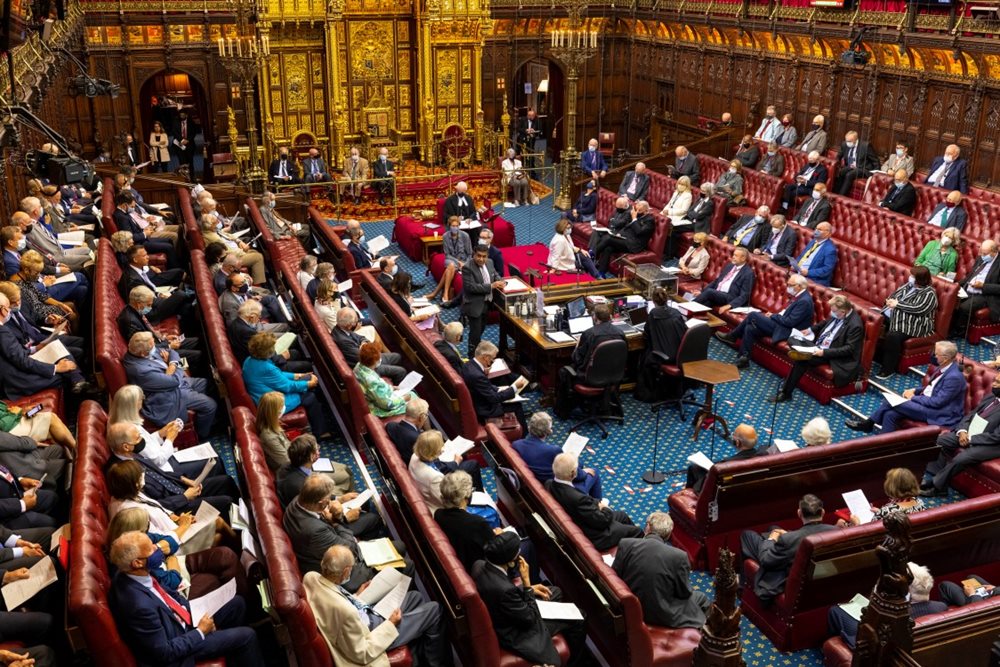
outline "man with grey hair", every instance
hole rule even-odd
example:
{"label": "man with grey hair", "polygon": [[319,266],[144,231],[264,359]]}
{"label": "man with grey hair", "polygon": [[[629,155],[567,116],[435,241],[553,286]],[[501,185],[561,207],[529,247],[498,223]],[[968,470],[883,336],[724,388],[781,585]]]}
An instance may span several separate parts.
{"label": "man with grey hair", "polygon": [[447,220],[453,216],[457,216],[461,221],[478,221],[479,214],[472,196],[468,194],[468,187],[467,183],[463,181],[459,181],[455,186],[455,192],[445,200],[443,212],[443,220]]}
{"label": "man with grey hair", "polygon": [[190,367],[199,368],[202,356],[199,339],[195,337],[183,337],[172,335],[162,335],[156,331],[149,317],[155,298],[154,291],[145,286],[140,285],[132,288],[128,295],[128,302],[119,314],[116,321],[120,332],[124,340],[128,341],[136,332],[148,332],[152,334],[156,343],[157,347],[175,350],[181,358],[186,359]]}
{"label": "man with grey hair", "polygon": [[367,159],[360,156],[360,152],[358,147],[352,146],[349,151],[349,155],[345,161],[342,176],[347,182],[342,188],[343,195],[352,197],[355,205],[360,203],[362,196],[363,188],[369,176],[369,163]]}
{"label": "man with grey hair", "polygon": [[260,206],[258,208],[260,215],[266,226],[276,240],[291,238],[298,238],[306,248],[312,247],[311,230],[308,223],[292,222],[278,213],[276,207],[277,203],[276,194],[270,191],[265,191],[261,198]]}
{"label": "man with grey hair", "polygon": [[[262,330],[261,319],[263,307],[261,303],[254,299],[248,299],[239,306],[236,316],[227,325],[227,335],[234,354],[241,365],[249,355],[249,342],[253,335]],[[284,352],[273,355],[271,359],[278,366],[287,372],[298,373],[309,373],[313,371],[313,367],[311,363],[301,358],[297,350],[290,348]]]}
{"label": "man with grey hair", "polygon": [[498,275],[504,276],[504,259],[500,250],[493,245],[494,232],[486,227],[484,227],[479,230],[478,244],[487,248],[488,252],[488,259],[493,265]]}
{"label": "man with grey hair", "polygon": [[[501,166],[504,184],[511,189],[513,197],[513,206],[526,205],[528,202],[528,195],[530,191],[530,182],[523,168],[521,160],[517,158],[516,149],[510,148],[507,152],[506,158],[502,161]],[[506,186],[502,195],[506,198]]]}
{"label": "man with grey hair", "polygon": [[669,175],[673,178],[678,179],[682,176],[688,176],[693,187],[698,187],[700,180],[700,166],[696,156],[690,154],[689,150],[686,146],[680,145],[675,148],[675,164],[668,167]]}
{"label": "man with grey hair", "polygon": [[[532,414],[528,422],[528,436],[515,441],[511,444],[539,482],[545,483],[553,478],[553,464],[556,457],[562,453],[562,448],[545,441],[553,433],[553,419],[547,412],[541,411]],[[597,471],[592,468],[580,468],[573,480],[573,486],[599,501],[603,498],[602,482]]]}
{"label": "man with grey hair", "polygon": [[786,267],[790,265],[790,257],[794,256],[798,238],[796,232],[788,226],[786,216],[779,214],[775,214],[770,217],[770,229],[762,228],[756,236],[752,254],[766,256],[776,265]]}
{"label": "man with grey hair", "polygon": [[482,341],[476,346],[474,357],[463,366],[462,377],[469,390],[474,408],[480,423],[492,418],[502,417],[506,413],[513,413],[521,427],[523,432],[527,430],[521,402],[506,403],[527,385],[527,379],[520,378],[507,388],[500,390],[489,380],[488,373],[498,353],[498,348],[489,341]]}
{"label": "man with grey hair", "polygon": [[787,340],[793,331],[805,329],[811,325],[814,312],[814,303],[805,278],[797,274],[790,274],[787,281],[788,304],[778,313],[752,312],[734,329],[728,333],[716,333],[716,337],[724,342],[731,343],[741,339],[738,358],[734,364],[739,368],[746,368],[749,364],[750,354],[757,340],[762,337],[770,337],[775,344]]}
{"label": "man with grey hair", "polygon": [[832,443],[832,433],[827,420],[822,417],[815,417],[807,422],[803,427],[801,431],[801,435],[805,446],[820,446]]}
{"label": "man with grey hair", "polygon": [[[828,176],[828,169],[820,160],[822,148],[809,150],[806,163],[802,166],[795,176],[793,182],[785,186],[782,205],[786,210],[793,207],[797,196],[809,196],[816,184],[820,182],[826,183]],[[825,134],[822,142],[825,144]]]}
{"label": "man with grey hair", "polygon": [[443,331],[442,338],[433,342],[435,348],[446,360],[457,373],[461,374],[465,361],[458,346],[462,339],[464,331],[464,327],[460,321],[454,321],[445,325]]}
{"label": "man with grey hair", "polygon": [[901,394],[905,401],[894,406],[884,399],[874,413],[866,419],[849,419],[844,423],[848,428],[864,432],[871,432],[876,424],[881,425],[882,433],[888,433],[897,429],[902,421],[907,419],[951,429],[963,419],[967,382],[959,364],[954,363],[958,352],[956,344],[944,339],[935,343],[931,363],[934,370],[928,373],[927,380],[923,387],[907,389]]}
{"label": "man with grey hair", "polygon": [[109,603],[120,634],[141,665],[156,662],[181,665],[224,658],[228,664],[250,667],[264,667],[265,663],[253,629],[245,625],[245,601],[237,594],[213,614],[195,618],[187,599],[172,588],[164,586],[151,576],[150,571],[162,564],[163,557],[158,546],[143,532],[133,531],[119,536],[111,545],[110,560],[118,570],[109,593]]}
{"label": "man with grey hair", "polygon": [[395,194],[395,183],[394,179],[396,174],[394,164],[389,158],[389,151],[385,146],[379,149],[379,156],[372,166],[373,176],[371,183],[372,187],[378,192],[380,205],[385,205],[387,196],[391,201]]}
{"label": "man with grey hair", "polygon": [[404,464],[408,464],[413,454],[413,448],[419,435],[430,427],[428,402],[418,397],[410,399],[407,403],[403,418],[397,421],[393,421],[386,424],[386,433],[398,450]]}
{"label": "man with grey hair", "polygon": [[637,202],[645,199],[649,186],[649,176],[646,172],[646,165],[642,162],[637,162],[633,170],[626,172],[618,191],[619,195],[626,196],[630,202]]}
{"label": "man with grey hair", "polygon": [[612,510],[606,500],[599,501],[577,489],[573,483],[578,473],[578,460],[575,455],[568,453],[560,453],[553,461],[553,479],[544,484],[547,489],[599,551],[605,551],[615,548],[623,538],[642,537],[642,530],[633,524],[631,520],[625,512]]}
{"label": "man with grey hair", "polygon": [[731,260],[723,266],[716,278],[707,284],[694,301],[699,304],[717,307],[720,314],[728,312],[731,308],[742,307],[748,305],[755,280],[755,275],[752,267],[748,265],[749,250],[742,245],[738,245],[732,251]]}
{"label": "man with grey hair", "polygon": [[446,665],[451,663],[451,654],[442,623],[440,606],[435,602],[425,602],[420,591],[408,591],[400,608],[395,609],[388,617],[384,617],[345,588],[354,567],[355,558],[350,549],[335,545],[326,550],[321,561],[319,571],[307,572],[303,580],[307,601],[312,610],[319,630],[326,640],[336,665],[389,665],[387,652],[400,647],[409,646],[414,655],[414,664],[427,665]]}
{"label": "man with grey hair", "polygon": [[[344,307],[337,311],[337,324],[330,333],[349,366],[353,367],[358,363],[360,346],[368,341],[356,331],[360,328],[360,320],[355,309],[348,307]],[[388,378],[395,384],[401,382],[407,373],[406,369],[399,365],[402,360],[401,354],[382,351],[380,365],[374,369],[377,374]],[[376,339],[376,343],[383,347],[380,340]]]}
{"label": "man with grey hair", "polygon": [[649,203],[641,199],[634,203],[629,216],[616,216],[614,223],[609,223],[609,229],[611,233],[601,233],[595,249],[598,269],[603,275],[608,276],[612,255],[620,253],[636,253],[645,249],[656,227],[655,220],[649,209]]}
{"label": "man with grey hair", "polygon": [[612,567],[639,599],[642,606],[645,623],[656,626],[675,628],[701,628],[706,620],[706,613],[711,604],[705,593],[691,589],[689,560],[685,552],[668,544],[673,528],[673,521],[667,513],[657,511],[648,515],[643,538],[624,538],[619,545]]}

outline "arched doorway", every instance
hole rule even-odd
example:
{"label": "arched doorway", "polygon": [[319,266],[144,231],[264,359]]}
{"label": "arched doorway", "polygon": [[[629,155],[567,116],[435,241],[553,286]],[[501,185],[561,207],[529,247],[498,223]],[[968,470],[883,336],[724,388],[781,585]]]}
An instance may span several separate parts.
{"label": "arched doorway", "polygon": [[[211,148],[213,140],[212,118],[208,111],[208,99],[201,81],[187,73],[179,70],[161,70],[148,78],[141,86],[139,102],[141,127],[136,128],[137,139],[144,144],[148,143],[154,121],[160,121],[172,140],[179,121],[179,112],[184,109],[197,130],[195,137],[194,170],[191,180],[198,174],[206,176],[206,166],[203,156],[205,146]],[[176,155],[171,150],[171,170],[176,170],[179,166]]]}
{"label": "arched doorway", "polygon": [[564,78],[562,70],[556,62],[544,57],[535,57],[521,64],[515,73],[513,86],[512,99],[515,118],[512,123],[516,128],[516,123],[526,112],[528,108],[534,108],[544,124],[547,151],[550,159],[557,157],[563,146],[564,87]]}

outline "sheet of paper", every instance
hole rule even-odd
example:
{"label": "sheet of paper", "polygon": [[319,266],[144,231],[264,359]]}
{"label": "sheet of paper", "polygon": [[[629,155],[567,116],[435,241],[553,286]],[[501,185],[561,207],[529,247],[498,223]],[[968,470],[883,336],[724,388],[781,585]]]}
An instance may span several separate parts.
{"label": "sheet of paper", "polygon": [[804,329],[802,330],[795,330],[794,337],[798,338],[805,341],[812,341],[815,339],[815,335],[812,329]]}
{"label": "sheet of paper", "polygon": [[509,278],[505,279],[505,284],[503,289],[504,293],[527,291],[531,289],[528,285],[518,278]]}
{"label": "sheet of paper", "polygon": [[976,413],[971,421],[968,430],[969,437],[973,437],[979,435],[984,432],[988,425],[988,421]]}
{"label": "sheet of paper", "polygon": [[679,304],[681,308],[690,312],[694,313],[707,312],[711,310],[711,307],[691,301],[686,301]]}
{"label": "sheet of paper", "polygon": [[376,540],[367,540],[358,542],[358,546],[362,556],[366,564],[373,567],[378,565],[395,561],[401,558],[388,538],[381,538]]}
{"label": "sheet of paper", "polygon": [[489,369],[487,374],[491,377],[499,375],[503,375],[509,373],[510,369],[504,359],[497,357],[494,361]]}
{"label": "sheet of paper", "polygon": [[89,231],[94,231],[95,229],[95,225],[93,224],[78,224],[76,225],[78,230]]}
{"label": "sheet of paper", "polygon": [[792,440],[775,438],[773,441],[773,447],[776,453],[780,453],[792,451],[798,449],[798,445]]}
{"label": "sheet of paper", "polygon": [[[401,609],[410,583],[410,577],[405,577],[400,582],[373,607],[373,610],[384,618],[389,618],[395,610]],[[389,570],[395,568],[385,568]]]}
{"label": "sheet of paper", "polygon": [[161,295],[166,297],[171,295],[176,288],[172,286],[157,286],[156,289],[157,294]]}
{"label": "sheet of paper", "polygon": [[333,472],[333,468],[332,463],[330,459],[326,457],[319,457],[313,464],[312,468],[314,472]]}
{"label": "sheet of paper", "polygon": [[377,332],[373,326],[363,326],[356,330],[356,333],[363,338],[368,342],[375,342],[377,336]]}
{"label": "sheet of paper", "polygon": [[430,317],[436,315],[440,313],[440,307],[432,304],[419,308],[413,309],[413,315],[420,317]]}
{"label": "sheet of paper", "polygon": [[236,583],[235,579],[230,579],[226,584],[207,594],[198,598],[189,601],[192,622],[196,624],[205,616],[214,616],[215,613],[236,596]]}
{"label": "sheet of paper", "polygon": [[230,525],[236,529],[245,529],[249,528],[249,519],[245,504],[241,498],[237,504],[230,505]]}
{"label": "sheet of paper", "polygon": [[706,321],[692,318],[685,321],[685,326],[689,329],[699,326],[708,326],[708,323]]}
{"label": "sheet of paper", "polygon": [[[287,306],[281,296],[277,297],[278,302],[283,314],[288,321],[292,320],[291,314]],[[289,291],[288,293],[291,299],[292,292]]]}
{"label": "sheet of paper", "polygon": [[589,441],[589,437],[583,436],[576,432],[571,432],[567,438],[562,448],[563,453],[571,453],[578,458]]}
{"label": "sheet of paper", "polygon": [[71,538],[71,533],[70,524],[67,523],[62,526],[53,533],[50,542],[50,547],[49,551],[56,552],[61,538],[65,538],[69,541]]}
{"label": "sheet of paper", "polygon": [[245,228],[238,231],[230,232],[228,233],[230,237],[238,239],[249,232],[251,228]]}
{"label": "sheet of paper", "polygon": [[211,444],[206,442],[198,445],[194,447],[178,450],[174,453],[174,458],[181,463],[217,458],[219,456]]}
{"label": "sheet of paper", "polygon": [[838,606],[850,615],[851,617],[860,622],[863,610],[869,604],[869,600],[863,595],[859,593],[854,596],[851,600]]}
{"label": "sheet of paper", "polygon": [[182,544],[187,542],[203,529],[210,529],[214,530],[214,526],[216,519],[220,514],[218,510],[207,502],[202,501],[199,506],[195,516],[195,520],[191,527],[186,531],[184,536],[181,540]]}
{"label": "sheet of paper", "polygon": [[403,574],[398,570],[392,568],[388,568],[378,572],[371,580],[369,584],[362,593],[356,597],[366,604],[373,605],[377,603],[388,594],[402,581],[409,583],[410,578]]}
{"label": "sheet of paper", "polygon": [[815,346],[808,346],[792,345],[791,349],[795,350],[804,354],[808,354],[813,355],[821,349]]}
{"label": "sheet of paper", "polygon": [[572,603],[565,603],[535,600],[542,618],[546,620],[583,620],[582,614],[577,606]]}
{"label": "sheet of paper", "polygon": [[874,518],[874,514],[871,510],[871,506],[864,493],[863,490],[858,489],[841,494],[852,515],[858,517],[862,524],[868,523]]}
{"label": "sheet of paper", "polygon": [[275,343],[275,353],[280,355],[289,350],[297,338],[296,334],[292,332],[286,332],[279,337]]}
{"label": "sheet of paper", "polygon": [[967,292],[963,287],[959,287],[958,293],[958,297],[961,299],[965,299],[969,297]]}
{"label": "sheet of paper", "polygon": [[389,242],[384,235],[380,235],[368,241],[368,252],[373,255],[377,255],[389,246]]}
{"label": "sheet of paper", "polygon": [[545,334],[548,338],[554,342],[559,343],[570,343],[574,342],[573,338],[568,334],[564,332],[560,331],[550,331]]}
{"label": "sheet of paper", "polygon": [[561,311],[561,307],[557,305],[547,305],[542,309],[546,315],[557,315]]}
{"label": "sheet of paper", "polygon": [[58,360],[71,356],[64,346],[60,341],[56,340],[41,348],[42,349],[31,355],[31,358],[42,363],[55,364]]}
{"label": "sheet of paper", "polygon": [[609,567],[613,566],[615,558],[614,554],[603,554],[602,559]]}
{"label": "sheet of paper", "polygon": [[687,458],[687,462],[702,468],[707,471],[711,469],[713,463],[709,457],[700,451],[691,455]]}
{"label": "sheet of paper", "polygon": [[73,283],[77,282],[77,278],[75,273],[71,272],[63,275],[59,277],[54,281],[53,285],[62,284]]}
{"label": "sheet of paper", "polygon": [[496,504],[491,496],[484,492],[478,491],[474,491],[469,504],[484,507],[491,507],[497,510]]}
{"label": "sheet of paper", "polygon": [[887,391],[883,391],[882,394],[886,401],[893,407],[895,407],[908,401],[900,395],[893,392]]}
{"label": "sheet of paper", "polygon": [[445,442],[444,448],[439,456],[439,460],[443,462],[454,462],[456,457],[464,455],[476,445],[473,441],[461,436],[458,436]]}
{"label": "sheet of paper", "polygon": [[337,289],[338,293],[342,293],[349,292],[353,287],[353,281],[351,278],[337,284]]}
{"label": "sheet of paper", "polygon": [[44,588],[57,581],[58,577],[53,559],[49,557],[44,557],[29,569],[29,578],[5,584],[1,589],[7,610],[17,609]]}
{"label": "sheet of paper", "polygon": [[345,512],[355,509],[359,509],[373,497],[373,492],[370,488],[361,493],[353,500],[342,503],[342,506]]}
{"label": "sheet of paper", "polygon": [[251,554],[255,559],[257,556],[256,545],[254,541],[253,534],[247,529],[243,529],[241,532],[241,543],[243,550]]}
{"label": "sheet of paper", "polygon": [[394,392],[396,394],[401,396],[414,389],[420,382],[423,378],[422,374],[418,373],[415,371],[410,371],[399,384]]}
{"label": "sheet of paper", "polygon": [[[204,466],[199,476],[194,480],[195,485],[200,485],[207,477],[211,471],[215,464],[214,459],[207,459]],[[202,505],[206,505],[203,502]]]}
{"label": "sheet of paper", "polygon": [[748,314],[754,312],[762,312],[758,309],[750,306],[745,306],[743,307],[733,308],[729,311],[732,313],[737,313]]}
{"label": "sheet of paper", "polygon": [[84,245],[85,241],[85,232],[81,230],[77,231],[71,231],[57,234],[58,241],[61,245],[78,246]]}

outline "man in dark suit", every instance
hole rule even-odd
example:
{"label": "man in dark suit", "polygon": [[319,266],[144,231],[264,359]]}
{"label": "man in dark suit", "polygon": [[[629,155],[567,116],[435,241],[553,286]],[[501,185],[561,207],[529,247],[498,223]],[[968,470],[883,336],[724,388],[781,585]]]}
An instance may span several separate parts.
{"label": "man in dark suit", "polygon": [[824,510],[822,501],[813,494],[805,494],[799,502],[797,514],[804,525],[797,530],[789,532],[777,527],[766,533],[762,534],[746,530],[741,537],[743,557],[757,562],[760,566],[753,583],[755,593],[762,602],[769,603],[783,591],[791,567],[801,541],[810,535],[836,529],[833,525],[823,523]]}
{"label": "man in dark suit", "polygon": [[771,216],[769,228],[762,228],[758,233],[754,243],[753,254],[767,256],[776,265],[786,267],[790,264],[790,258],[795,256],[795,250],[798,240],[795,230],[788,226],[785,215],[776,214]]}
{"label": "man in dark suit", "polygon": [[749,256],[749,252],[744,246],[739,246],[733,249],[731,261],[724,266],[716,278],[707,285],[695,299],[697,303],[719,308],[720,313],[728,312],[732,308],[748,305],[755,278],[753,270],[747,263]]}
{"label": "man in dark suit", "polygon": [[966,469],[1000,457],[1000,374],[996,374],[992,384],[992,392],[984,397],[974,410],[965,416],[955,429],[938,436],[937,443],[941,450],[936,460],[928,464],[925,470],[921,484],[921,496],[946,496],[951,479]]}
{"label": "man in dark suit", "polygon": [[597,268],[603,275],[607,276],[610,268],[610,263],[613,255],[619,253],[635,253],[640,252],[646,248],[650,238],[653,234],[657,224],[649,209],[649,205],[645,200],[635,201],[628,218],[622,217],[624,223],[613,227],[609,225],[610,232],[600,234],[596,244]]}
{"label": "man in dark suit", "polygon": [[950,337],[964,337],[973,313],[984,307],[988,307],[990,312],[990,321],[995,322],[1000,321],[1000,262],[996,261],[999,247],[995,241],[988,239],[981,242],[979,255],[967,274],[959,283],[968,296],[960,301],[952,316]]}
{"label": "man in dark suit", "polygon": [[[178,269],[158,272],[148,267],[148,254],[143,247],[134,245],[127,250],[129,264],[122,269],[118,285],[119,293],[123,300],[128,301],[133,290],[138,287],[146,287],[152,294],[153,298],[151,302],[148,317],[151,322],[157,323],[174,316],[191,317],[197,295],[193,292],[180,286],[180,278],[184,273]],[[158,291],[159,286],[173,288],[169,295],[164,295]]]}
{"label": "man in dark suit", "polygon": [[470,354],[476,351],[484,330],[489,309],[493,299],[493,288],[502,288],[505,283],[488,260],[488,250],[485,246],[477,245],[474,250],[473,261],[465,264],[462,268],[464,298],[462,304],[462,313],[467,319],[469,330],[468,350]]}
{"label": "man in dark suit", "polygon": [[[532,584],[527,563],[519,554],[521,544],[518,535],[504,531],[484,547],[485,560],[475,562],[470,574],[487,609],[500,647],[522,658],[532,665],[563,665],[552,641],[552,635],[560,634],[569,646],[570,659],[566,667],[578,667],[586,662],[585,648],[586,632],[582,621],[543,620],[535,600],[557,600],[557,592],[542,584]],[[515,567],[521,578],[520,586],[514,583],[507,572]]]}
{"label": "man in dark suit", "polygon": [[40,488],[40,480],[17,476],[7,467],[0,465],[0,524],[14,530],[36,528],[56,528],[59,524],[56,519],[59,496],[55,491]]}
{"label": "man in dark suit", "polygon": [[599,144],[596,138],[589,139],[587,151],[582,151],[580,167],[583,172],[596,182],[605,176],[608,168],[607,164],[602,153],[598,150]]}
{"label": "man in dark suit", "polygon": [[[552,433],[552,417],[545,412],[540,411],[533,414],[528,422],[528,436],[515,441],[511,444],[538,481],[544,483],[553,479],[553,461],[563,451],[560,446],[545,441]],[[580,468],[572,483],[577,489],[599,501],[603,498],[603,487],[598,471],[590,468]]]}
{"label": "man in dark suit", "polygon": [[838,171],[834,188],[836,193],[845,196],[851,196],[855,181],[859,178],[867,178],[874,170],[878,169],[880,163],[877,155],[868,142],[859,141],[858,131],[850,130],[845,135],[845,139],[841,146],[837,157]]}
{"label": "man in dark suit", "polygon": [[521,377],[512,385],[501,390],[491,383],[487,373],[497,356],[498,348],[488,341],[481,341],[475,348],[474,357],[463,366],[462,377],[469,390],[474,408],[480,422],[493,418],[501,417],[506,413],[513,413],[521,427],[523,432],[527,430],[521,402],[507,403],[521,390],[527,386],[527,380]]}
{"label": "man in dark suit", "polygon": [[683,235],[688,232],[710,234],[711,230],[711,222],[715,214],[714,183],[702,183],[699,195],[694,201],[683,218],[692,222],[691,226],[683,225],[673,225],[667,248],[665,252],[667,257],[672,258],[679,256],[674,251]]}
{"label": "man in dark suit", "polygon": [[937,367],[930,375],[925,387],[905,390],[902,395],[906,401],[894,407],[885,399],[868,419],[848,419],[845,425],[854,430],[872,432],[876,424],[881,425],[883,434],[894,431],[901,420],[910,419],[945,428],[952,428],[962,420],[967,384],[962,368],[954,362],[958,352],[956,344],[950,341],[938,341],[934,346],[934,362]]}
{"label": "man in dark suit", "polygon": [[811,198],[801,206],[794,219],[797,224],[813,229],[822,222],[828,221],[831,214],[832,206],[827,196],[827,190],[825,182],[819,182],[814,186],[811,194]]}
{"label": "man in dark suit", "polygon": [[912,215],[917,203],[916,191],[908,179],[905,169],[898,169],[894,175],[894,182],[877,206],[905,215]]}
{"label": "man in dark suit", "polygon": [[301,182],[298,173],[298,169],[294,161],[290,157],[287,147],[281,147],[277,157],[270,163],[268,172],[269,182],[273,185],[286,185],[297,184]]}
{"label": "man in dark suit", "polygon": [[645,199],[649,186],[649,176],[646,172],[646,167],[644,163],[638,162],[635,166],[634,170],[626,172],[618,191],[618,195],[627,197],[631,203],[637,202]]}
{"label": "man in dark suit", "polygon": [[794,182],[785,186],[783,198],[783,206],[786,210],[794,206],[796,197],[809,195],[817,183],[821,182],[825,183],[828,178],[828,172],[826,166],[820,162],[820,151],[814,150],[808,153],[807,161],[795,176]]}
{"label": "man in dark suit", "polygon": [[392,282],[398,270],[394,256],[380,258],[379,263],[379,272],[376,277],[376,281],[382,288],[388,292],[391,288]]}
{"label": "man in dark suit", "polygon": [[938,204],[927,220],[928,223],[944,229],[953,227],[962,232],[968,220],[968,214],[965,208],[961,204],[963,196],[960,191],[956,190],[948,194],[945,201]]}
{"label": "man in dark suit", "polygon": [[[353,368],[358,362],[360,346],[367,340],[356,332],[360,325],[360,321],[356,311],[349,307],[344,307],[337,311],[337,325],[330,333],[349,366]],[[398,353],[383,352],[381,356],[381,363],[375,370],[380,375],[388,378],[395,384],[401,382],[407,373],[406,369],[400,365],[402,358]]]}
{"label": "man in dark suit", "polygon": [[524,118],[519,119],[517,131],[518,133],[518,142],[522,147],[521,153],[525,155],[524,167],[532,170],[535,166],[535,158],[531,154],[535,152],[535,143],[537,139],[543,135],[542,125],[533,108],[529,108]]}
{"label": "man in dark suit", "polygon": [[307,183],[327,182],[331,182],[332,178],[322,157],[318,149],[314,147],[309,149],[307,156],[302,160],[303,170],[303,181]]}
{"label": "man in dark suit", "polygon": [[686,175],[690,178],[692,186],[697,187],[700,182],[700,167],[696,156],[691,154],[685,146],[678,146],[675,150],[675,164],[669,167],[669,175],[674,178],[679,178]]}
{"label": "man in dark suit", "polygon": [[586,370],[597,347],[600,343],[611,340],[626,340],[621,328],[612,324],[612,312],[608,303],[594,305],[592,316],[595,325],[583,332],[572,354],[571,365],[562,366],[559,371],[555,402],[555,413],[562,418],[567,418],[572,411],[573,395],[572,386]]}
{"label": "man in dark suit", "polygon": [[779,178],[783,178],[785,166],[785,160],[779,149],[778,144],[772,140],[768,145],[766,150],[761,156],[756,166],[757,171]]}
{"label": "man in dark suit", "polygon": [[386,423],[386,433],[397,449],[403,462],[408,465],[413,453],[413,449],[419,435],[429,426],[429,403],[421,398],[412,398],[407,402],[405,414],[401,420]]}
{"label": "man in dark suit", "polygon": [[387,197],[391,200],[395,194],[395,168],[393,162],[389,159],[388,148],[382,147],[379,151],[379,157],[372,165],[373,178],[370,182],[371,186],[378,194],[380,205],[384,205]]}
{"label": "man in dark suit", "polygon": [[456,184],[454,193],[448,197],[444,205],[443,214],[445,220],[447,220],[452,216],[456,216],[463,220],[478,220],[479,215],[472,196],[468,194],[468,186],[466,182],[461,181]]}
{"label": "man in dark suit", "polygon": [[[41,343],[49,339],[51,334],[38,328],[32,320],[35,316],[22,302],[20,288],[14,283],[3,281],[0,285],[0,292],[7,296],[11,307],[11,316],[5,325],[12,333],[18,342],[30,355],[41,349]],[[86,358],[84,350],[88,348],[88,342],[83,337],[66,334],[67,324],[64,322],[56,326],[59,340],[78,364],[82,365]]]}
{"label": "man in dark suit", "polygon": [[545,486],[574,522],[584,533],[598,551],[607,551],[616,547],[622,539],[642,536],[642,530],[633,524],[631,520],[625,512],[612,510],[603,500],[599,501],[577,489],[573,483],[578,474],[578,459],[573,454],[561,453],[553,460],[553,479],[545,482]]}
{"label": "man in dark suit", "polygon": [[114,223],[118,230],[128,232],[132,234],[134,244],[145,248],[148,252],[164,254],[167,260],[168,269],[176,268],[178,264],[176,249],[171,241],[164,239],[156,239],[146,234],[142,224],[143,220],[143,215],[138,209],[136,201],[131,190],[124,190],[113,197],[116,207],[112,215]]}
{"label": "man in dark suit", "polygon": [[445,359],[454,370],[461,375],[463,366],[465,363],[458,346],[461,341],[463,336],[464,328],[461,323],[456,321],[448,323],[443,330],[441,339],[436,340],[433,344],[435,348]]}
{"label": "man in dark suit", "polygon": [[735,329],[728,333],[716,333],[716,337],[725,342],[731,343],[741,339],[739,354],[735,364],[739,368],[746,368],[749,364],[749,360],[752,349],[757,340],[762,337],[769,337],[776,344],[788,339],[794,330],[803,330],[811,325],[814,312],[813,298],[807,288],[807,280],[799,274],[789,274],[787,281],[787,291],[790,297],[787,306],[778,313],[751,312]]}
{"label": "man in dark suit", "polygon": [[737,246],[745,247],[749,249],[753,249],[759,231],[765,227],[764,223],[769,219],[770,211],[768,206],[764,205],[757,208],[755,215],[743,215],[733,224],[724,236],[724,240]]}
{"label": "man in dark suit", "polygon": [[54,363],[44,363],[30,357],[28,351],[19,342],[17,335],[8,324],[12,313],[9,300],[0,292],[0,363],[0,375],[7,398],[16,399],[50,388],[59,388],[64,382],[74,393],[78,394],[90,389],[89,385],[71,357],[67,356],[58,360]]}
{"label": "man in dark suit", "polygon": [[228,664],[255,667],[265,665],[254,630],[244,625],[245,601],[238,595],[228,602],[214,614],[197,619],[193,617],[187,599],[173,590],[165,588],[150,575],[150,570],[162,564],[163,554],[144,532],[134,531],[121,535],[110,547],[110,560],[118,570],[109,595],[109,601],[119,632],[140,664],[158,664],[173,667],[183,667],[218,658],[225,658]]}
{"label": "man in dark suit", "polygon": [[863,370],[860,359],[864,341],[864,323],[847,297],[837,294],[829,299],[830,317],[810,328],[814,338],[807,342],[793,335],[789,340],[790,344],[819,348],[810,357],[801,352],[805,357],[795,361],[787,378],[778,394],[768,398],[768,402],[786,402],[791,400],[793,391],[801,378],[809,368],[829,363],[833,373],[833,383],[835,387],[842,387],[859,377]]}
{"label": "man in dark suit", "polygon": [[174,350],[182,359],[186,359],[190,368],[199,369],[202,356],[199,339],[194,337],[184,337],[169,335],[162,335],[154,329],[151,319],[154,297],[154,293],[146,287],[140,285],[132,289],[128,294],[128,303],[119,314],[116,321],[120,332],[124,340],[129,341],[136,332],[147,332],[153,335],[157,348]]}
{"label": "man in dark suit", "polygon": [[932,161],[926,183],[949,190],[957,190],[963,194],[968,194],[968,184],[967,163],[965,159],[960,158],[960,147],[952,143],[946,148],[943,156],[938,156]]}
{"label": "man in dark suit", "polygon": [[195,138],[202,130],[189,118],[186,110],[181,109],[175,126],[171,133],[172,139],[171,149],[176,156],[180,165],[189,167],[189,178],[193,180],[195,175],[194,165],[195,145]]}
{"label": "man in dark suit", "polygon": [[[739,460],[767,455],[766,447],[757,447],[758,439],[758,434],[752,426],[745,424],[740,424],[732,433],[732,445],[738,450],[735,454],[718,462]],[[690,464],[687,469],[686,488],[693,489],[696,494],[701,493],[709,471],[698,465]]]}
{"label": "man in dark suit", "polygon": [[669,541],[673,528],[673,522],[668,513],[654,512],[648,516],[643,538],[628,538],[621,541],[613,562],[612,567],[639,599],[643,610],[643,619],[646,624],[671,628],[700,628],[704,625],[711,602],[703,592],[691,589],[690,580],[690,567],[687,555],[684,551],[670,545]]}
{"label": "man in dark suit", "polygon": [[[234,355],[240,365],[250,356],[249,349],[249,340],[257,333],[261,331],[261,316],[263,307],[260,302],[254,299],[248,299],[237,309],[237,316],[228,322],[226,326],[227,336]],[[272,361],[284,371],[294,373],[310,373],[314,370],[311,362],[302,359],[298,351],[290,348],[281,354],[272,355]]]}

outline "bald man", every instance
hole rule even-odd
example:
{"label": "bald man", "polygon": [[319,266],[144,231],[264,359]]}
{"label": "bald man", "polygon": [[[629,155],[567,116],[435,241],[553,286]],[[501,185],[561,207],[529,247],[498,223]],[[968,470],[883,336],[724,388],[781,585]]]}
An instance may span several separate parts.
{"label": "bald man", "polygon": [[646,167],[644,163],[638,162],[633,170],[626,173],[618,190],[618,195],[627,197],[631,203],[646,199],[646,195],[649,187],[649,176],[646,172]]}
{"label": "bald man", "polygon": [[932,162],[926,183],[931,185],[949,190],[957,190],[963,194],[968,194],[967,160],[960,158],[960,147],[952,143],[945,150],[943,156],[936,157]]}
{"label": "bald man", "polygon": [[[720,461],[720,462],[748,459],[768,454],[765,447],[758,448],[758,435],[754,427],[747,424],[741,424],[732,432],[732,442],[737,450],[735,454]],[[697,465],[692,464],[688,466],[686,488],[690,488],[700,494],[709,471]]]}

